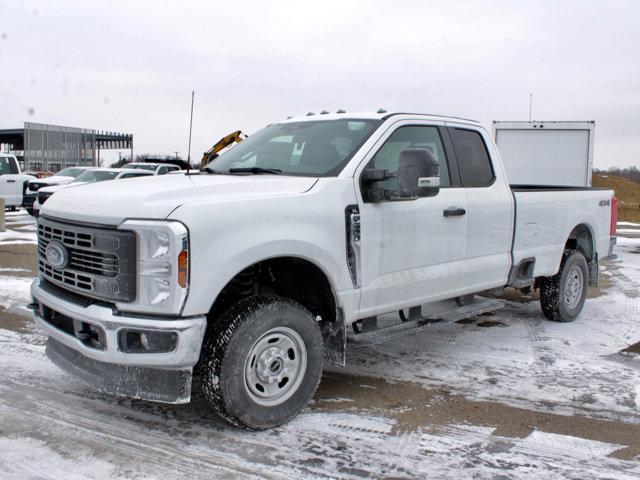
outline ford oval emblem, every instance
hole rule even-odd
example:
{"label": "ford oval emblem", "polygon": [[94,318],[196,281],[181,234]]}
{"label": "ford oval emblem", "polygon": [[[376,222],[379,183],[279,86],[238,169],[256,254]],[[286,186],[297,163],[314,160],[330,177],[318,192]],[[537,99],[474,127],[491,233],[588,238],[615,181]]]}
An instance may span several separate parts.
{"label": "ford oval emblem", "polygon": [[49,264],[53,267],[57,269],[63,269],[67,266],[68,260],[68,252],[65,246],[60,242],[56,240],[51,240],[47,246],[45,252],[45,256]]}

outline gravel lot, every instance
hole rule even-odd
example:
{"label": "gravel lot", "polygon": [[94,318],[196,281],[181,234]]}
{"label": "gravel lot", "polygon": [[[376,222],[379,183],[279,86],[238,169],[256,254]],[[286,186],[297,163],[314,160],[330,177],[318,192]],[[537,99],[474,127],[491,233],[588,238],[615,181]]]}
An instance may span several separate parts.
{"label": "gravel lot", "polygon": [[618,259],[602,264],[601,289],[593,290],[582,315],[572,324],[556,324],[543,319],[536,297],[505,292],[506,307],[497,313],[456,323],[435,325],[418,335],[371,347],[355,347],[349,352],[347,369],[327,370],[312,405],[289,425],[266,432],[246,432],[228,426],[211,413],[197,390],[192,404],[173,407],[97,394],[53,365],[44,355],[44,338],[34,327],[25,308],[29,284],[35,274],[35,225],[25,213],[8,214],[8,230],[0,235],[0,397],[0,470],[3,478],[99,478],[421,478],[514,478],[637,479],[640,475],[640,228],[632,224],[624,225],[625,235],[617,248]]}

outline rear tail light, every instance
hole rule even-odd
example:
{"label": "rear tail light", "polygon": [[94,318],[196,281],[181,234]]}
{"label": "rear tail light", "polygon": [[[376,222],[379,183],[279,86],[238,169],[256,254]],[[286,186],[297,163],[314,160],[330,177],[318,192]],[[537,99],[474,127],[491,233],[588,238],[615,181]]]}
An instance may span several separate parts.
{"label": "rear tail light", "polygon": [[615,236],[616,234],[618,214],[618,199],[617,197],[613,197],[611,203],[611,215],[610,234],[611,236]]}

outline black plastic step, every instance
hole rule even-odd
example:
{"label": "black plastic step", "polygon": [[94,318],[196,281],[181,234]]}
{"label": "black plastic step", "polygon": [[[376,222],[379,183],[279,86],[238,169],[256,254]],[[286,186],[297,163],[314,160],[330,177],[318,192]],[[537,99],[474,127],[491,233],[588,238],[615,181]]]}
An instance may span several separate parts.
{"label": "black plastic step", "polygon": [[500,309],[505,305],[501,300],[484,299],[478,299],[471,303],[446,311],[440,313],[431,317],[426,317],[410,320],[350,336],[348,339],[349,343],[360,345],[370,345],[382,343],[397,338],[416,333],[426,328],[433,323],[448,322],[452,322],[475,316]]}

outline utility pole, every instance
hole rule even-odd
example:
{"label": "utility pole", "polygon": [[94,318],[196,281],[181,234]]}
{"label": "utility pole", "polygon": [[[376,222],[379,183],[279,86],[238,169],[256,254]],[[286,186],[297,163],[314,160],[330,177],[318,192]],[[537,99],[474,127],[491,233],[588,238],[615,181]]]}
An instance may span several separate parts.
{"label": "utility pole", "polygon": [[529,114],[529,122],[533,121],[532,120],[532,93],[530,93],[530,97]]}
{"label": "utility pole", "polygon": [[177,159],[179,158],[178,153],[179,155],[179,151],[174,151],[176,159]]}
{"label": "utility pole", "polygon": [[188,147],[187,169],[187,174],[189,173],[190,165],[191,158],[190,157],[191,144],[192,132],[193,109],[194,103],[194,91],[192,91],[191,111],[190,118],[189,136]]}

